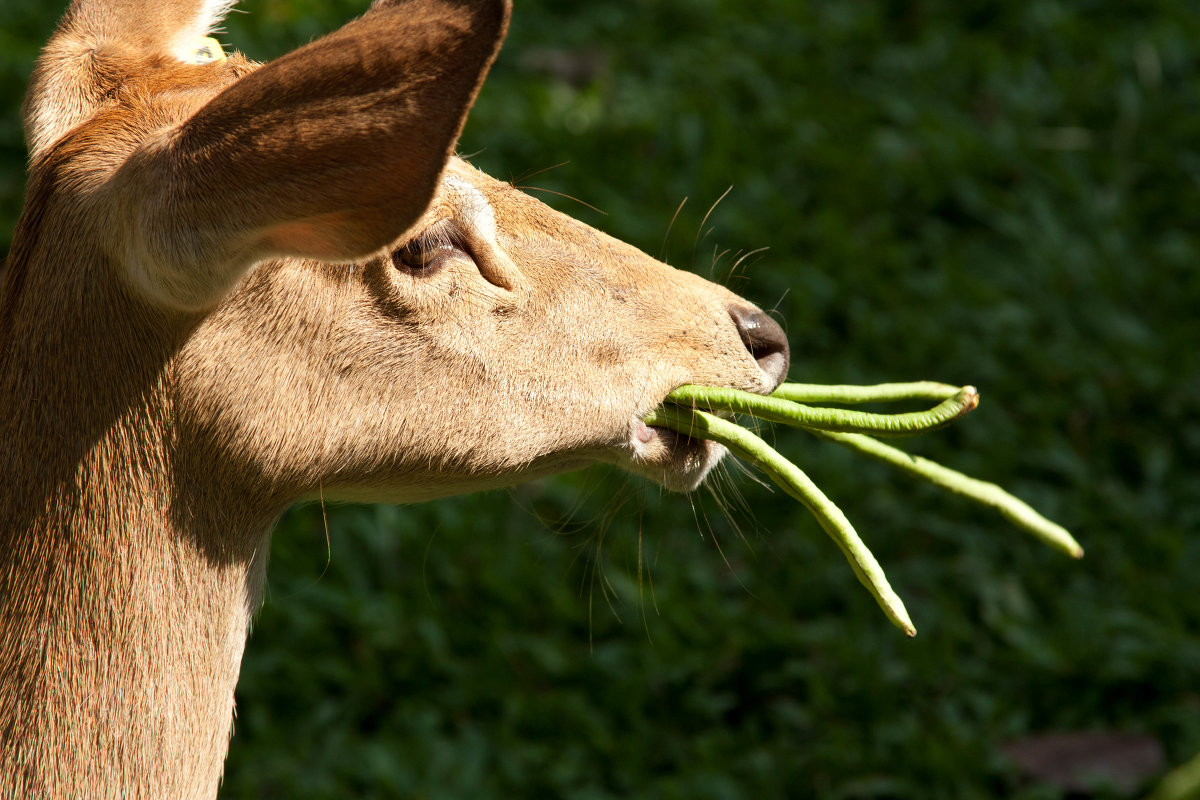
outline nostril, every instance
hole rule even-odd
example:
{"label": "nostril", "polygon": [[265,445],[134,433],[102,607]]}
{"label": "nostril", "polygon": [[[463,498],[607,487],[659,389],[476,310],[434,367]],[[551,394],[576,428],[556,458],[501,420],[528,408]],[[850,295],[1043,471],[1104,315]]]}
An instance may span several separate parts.
{"label": "nostril", "polygon": [[728,311],[738,330],[741,339],[746,348],[756,360],[762,370],[773,380],[772,390],[785,380],[788,371],[790,358],[789,347],[784,331],[780,325],[760,310],[746,307],[731,306]]}

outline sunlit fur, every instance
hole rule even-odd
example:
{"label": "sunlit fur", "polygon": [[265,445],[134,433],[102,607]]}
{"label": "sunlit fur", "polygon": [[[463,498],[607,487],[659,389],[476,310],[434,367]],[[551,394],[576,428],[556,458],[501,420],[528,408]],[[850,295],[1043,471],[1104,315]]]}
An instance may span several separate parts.
{"label": "sunlit fur", "polygon": [[[236,55],[205,65],[181,63],[177,43],[210,28],[225,4],[208,0],[76,0],[37,65],[24,110],[32,168],[0,301],[0,797],[203,798],[216,792],[231,729],[233,694],[250,619],[260,601],[272,522],[299,497],[412,501],[498,486],[606,460],[680,490],[696,486],[716,460],[716,449],[644,426],[640,420],[680,383],[703,383],[767,392],[782,378],[786,357],[764,372],[730,314],[755,312],[746,301],[694,275],[676,271],[449,157],[464,119],[505,32],[510,8],[504,0],[379,2],[361,19],[263,67]],[[459,227],[466,251],[427,274],[396,268],[395,249],[446,219]]]}

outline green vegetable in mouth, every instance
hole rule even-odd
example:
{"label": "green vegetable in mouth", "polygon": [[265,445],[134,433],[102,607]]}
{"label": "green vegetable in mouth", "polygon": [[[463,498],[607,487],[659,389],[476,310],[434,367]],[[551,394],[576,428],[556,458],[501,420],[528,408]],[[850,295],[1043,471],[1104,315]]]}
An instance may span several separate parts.
{"label": "green vegetable in mouth", "polygon": [[[1078,559],[1084,552],[1071,534],[995,484],[974,479],[924,458],[907,454],[870,436],[910,436],[943,427],[976,408],[979,395],[973,386],[959,387],[931,382],[855,386],[784,383],[769,397],[731,389],[690,385],[680,387],[669,394],[664,405],[646,417],[645,423],[725,445],[734,455],[759,465],[780,488],[807,507],[846,556],[859,580],[871,593],[890,621],[910,636],[917,633],[900,598],[890,586],[882,569],[840,508],[828,499],[802,470],[746,429],[711,412],[733,412],[799,427],[815,435],[850,448],[992,508],[1048,544]],[[883,414],[807,405],[830,402],[848,404],[907,400],[940,401],[935,407],[923,412]]]}

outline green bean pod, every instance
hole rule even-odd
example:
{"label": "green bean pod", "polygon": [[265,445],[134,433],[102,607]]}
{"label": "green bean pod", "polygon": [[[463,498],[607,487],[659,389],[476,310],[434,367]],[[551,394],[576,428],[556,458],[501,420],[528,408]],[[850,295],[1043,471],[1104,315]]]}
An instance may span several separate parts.
{"label": "green bean pod", "polygon": [[953,397],[960,391],[960,387],[932,381],[888,383],[867,386],[847,385],[831,385],[796,383],[784,383],[773,392],[772,396],[798,403],[832,403],[855,404],[875,402],[891,402],[917,400],[942,401]]}
{"label": "green bean pod", "polygon": [[860,582],[867,588],[891,622],[910,636],[917,634],[902,601],[889,584],[881,567],[841,510],[820,491],[804,472],[777,452],[759,437],[735,424],[698,410],[664,406],[644,418],[647,424],[671,429],[695,438],[710,439],[726,446],[736,455],[759,465],[775,483],[809,510],[847,558]]}
{"label": "green bean pod", "polygon": [[684,385],[669,393],[666,402],[699,408],[748,414],[766,420],[816,430],[851,433],[872,433],[876,435],[904,436],[930,431],[947,425],[975,408],[978,403],[978,392],[973,386],[961,387],[953,395],[927,411],[895,414],[882,414],[843,409],[811,407],[776,396],[764,396],[734,389],[689,385]]}
{"label": "green bean pod", "polygon": [[867,436],[814,430],[814,434],[847,447],[922,478],[949,491],[966,497],[996,510],[1017,526],[1029,532],[1047,544],[1075,558],[1082,558],[1084,550],[1067,530],[1040,514],[1027,504],[995,484],[975,479],[925,458],[909,454]]}

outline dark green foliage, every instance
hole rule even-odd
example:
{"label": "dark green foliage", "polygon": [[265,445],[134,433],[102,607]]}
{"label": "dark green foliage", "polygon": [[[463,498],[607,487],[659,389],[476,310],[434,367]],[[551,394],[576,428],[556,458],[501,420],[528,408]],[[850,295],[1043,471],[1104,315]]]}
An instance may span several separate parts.
{"label": "dark green foliage", "polygon": [[[929,379],[980,386],[982,408],[953,428],[911,443],[924,454],[1007,487],[1076,533],[1088,557],[1072,563],[981,510],[793,431],[779,431],[777,443],[845,508],[905,599],[921,635],[911,642],[891,627],[804,509],[732,469],[715,487],[729,502],[674,496],[602,469],[501,493],[406,508],[329,508],[329,559],[320,507],[294,509],[276,532],[269,595],[245,660],[225,797],[922,798],[1059,797],[1057,789],[1023,783],[998,753],[1001,742],[1048,730],[1122,730],[1159,737],[1174,764],[1200,749],[1200,593],[1191,572],[1200,562],[1200,243],[1195,232],[1200,172],[1200,15],[1189,2],[932,3],[681,0],[593,3],[522,0],[509,39],[460,146],[494,176],[581,198],[607,215],[541,191],[545,200],[678,265],[713,275],[785,319],[793,345],[793,379],[818,383]],[[0,118],[0,245],[9,241],[22,178],[16,99],[33,55],[60,9],[8,0],[0,8],[0,90],[11,109]],[[226,40],[263,59],[332,28],[367,3],[259,0],[232,17]],[[570,515],[569,533],[556,533],[539,519]],[[703,224],[707,210],[731,183],[734,189]],[[690,196],[665,240],[673,212]]]}

